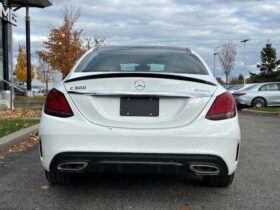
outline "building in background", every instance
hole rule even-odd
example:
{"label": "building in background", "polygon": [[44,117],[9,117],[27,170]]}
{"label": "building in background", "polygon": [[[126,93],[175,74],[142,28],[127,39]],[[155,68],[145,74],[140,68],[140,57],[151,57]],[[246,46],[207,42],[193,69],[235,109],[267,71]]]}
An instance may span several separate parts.
{"label": "building in background", "polygon": [[[44,8],[52,5],[49,0],[0,0],[0,58],[0,105],[5,104],[9,106],[10,91],[10,87],[9,83],[12,83],[13,73],[13,61],[12,48],[13,50],[12,43],[12,29],[17,26],[17,20],[16,11],[20,9],[25,9],[31,7]],[[27,22],[30,20],[27,13]]]}

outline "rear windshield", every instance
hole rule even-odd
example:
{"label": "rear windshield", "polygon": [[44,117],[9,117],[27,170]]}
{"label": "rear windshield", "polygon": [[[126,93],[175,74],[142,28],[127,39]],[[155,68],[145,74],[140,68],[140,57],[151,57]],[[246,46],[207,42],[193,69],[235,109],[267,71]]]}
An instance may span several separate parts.
{"label": "rear windshield", "polygon": [[99,52],[94,52],[87,55],[80,63],[77,67],[75,71],[78,72],[171,72],[175,73],[198,74],[202,74],[206,75],[208,73],[205,67],[201,62],[198,57],[188,52],[172,50],[162,50],[124,49],[116,49],[112,50],[107,50]]}
{"label": "rear windshield", "polygon": [[238,85],[235,85],[227,89],[230,90],[238,90],[244,87],[244,85],[242,84]]}
{"label": "rear windshield", "polygon": [[242,90],[251,90],[255,88],[256,86],[257,85],[259,84],[253,84],[253,85],[247,87]]}

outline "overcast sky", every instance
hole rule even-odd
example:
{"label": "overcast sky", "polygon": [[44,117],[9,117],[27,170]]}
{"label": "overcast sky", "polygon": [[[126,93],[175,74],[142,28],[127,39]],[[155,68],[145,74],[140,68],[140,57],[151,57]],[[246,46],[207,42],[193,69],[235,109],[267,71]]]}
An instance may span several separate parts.
{"label": "overcast sky", "polygon": [[[89,0],[53,0],[53,6],[43,9],[31,8],[31,32],[33,60],[34,60],[34,52],[42,47],[42,41],[46,40],[50,29],[50,25],[58,26],[62,24],[61,10],[67,6],[71,5],[80,9],[81,15],[79,22],[79,27],[85,28],[85,37],[93,37],[94,34],[105,34],[109,42],[114,45],[161,45],[187,47],[191,48],[200,54],[212,69],[213,66],[213,52],[214,48],[229,41],[235,43],[237,48],[237,60],[232,74],[237,75],[243,72],[242,64],[243,60],[243,45],[241,45],[240,40],[249,38],[250,40],[247,45],[247,57],[248,69],[253,72],[257,72],[256,65],[259,60],[260,51],[269,40],[278,51],[278,59],[280,56],[280,0],[199,0],[140,0],[101,0],[97,1]],[[17,54],[17,45],[25,43],[25,27],[24,23],[25,9],[21,9],[17,11],[18,26],[13,28],[14,48],[14,58]],[[220,66],[218,66],[219,72],[223,76]]]}

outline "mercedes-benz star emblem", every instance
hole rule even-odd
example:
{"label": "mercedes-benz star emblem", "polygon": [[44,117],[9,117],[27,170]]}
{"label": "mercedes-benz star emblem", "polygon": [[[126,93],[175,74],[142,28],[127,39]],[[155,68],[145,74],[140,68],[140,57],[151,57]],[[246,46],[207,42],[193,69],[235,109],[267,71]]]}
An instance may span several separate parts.
{"label": "mercedes-benz star emblem", "polygon": [[137,80],[136,82],[135,80],[135,85],[134,83],[135,89],[140,90],[146,89],[145,88],[145,82],[141,80]]}

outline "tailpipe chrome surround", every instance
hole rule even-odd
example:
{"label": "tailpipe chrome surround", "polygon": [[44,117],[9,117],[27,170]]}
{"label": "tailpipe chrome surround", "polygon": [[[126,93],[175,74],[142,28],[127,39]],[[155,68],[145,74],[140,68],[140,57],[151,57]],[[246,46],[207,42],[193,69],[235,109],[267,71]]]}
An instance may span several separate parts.
{"label": "tailpipe chrome surround", "polygon": [[189,167],[191,171],[193,171],[195,174],[200,175],[218,175],[220,173],[220,169],[216,166],[210,165],[201,165],[191,164]]}
{"label": "tailpipe chrome surround", "polygon": [[57,166],[57,169],[60,171],[80,171],[84,169],[88,166],[88,163],[86,162],[64,162],[66,163],[62,163]]}

